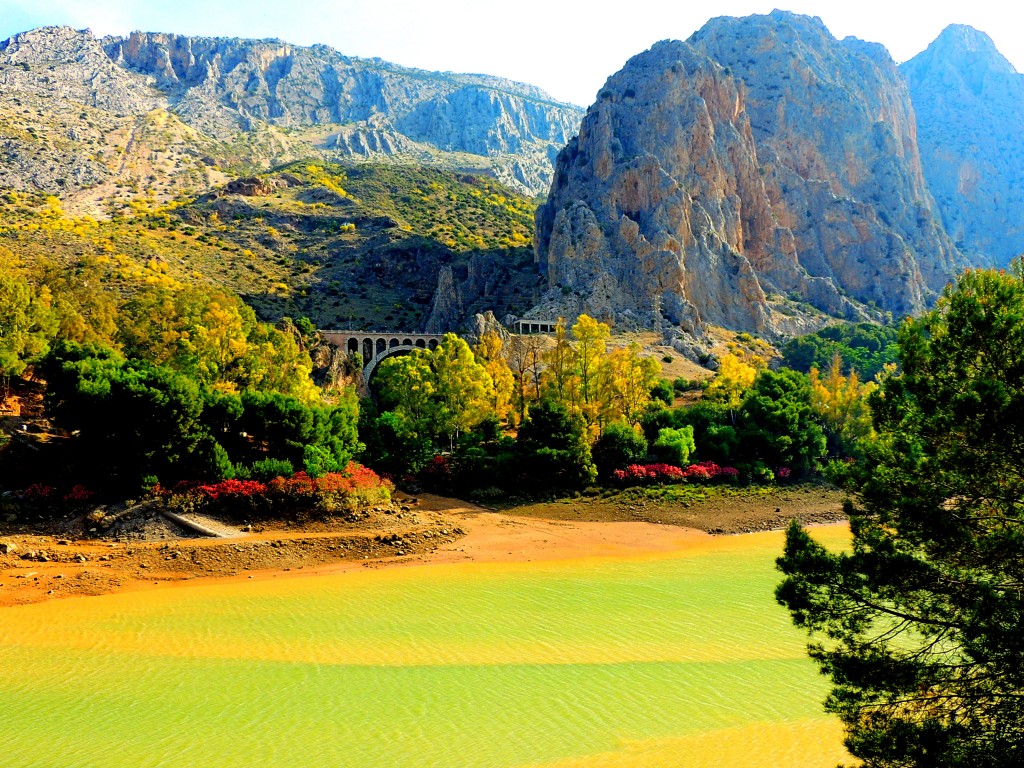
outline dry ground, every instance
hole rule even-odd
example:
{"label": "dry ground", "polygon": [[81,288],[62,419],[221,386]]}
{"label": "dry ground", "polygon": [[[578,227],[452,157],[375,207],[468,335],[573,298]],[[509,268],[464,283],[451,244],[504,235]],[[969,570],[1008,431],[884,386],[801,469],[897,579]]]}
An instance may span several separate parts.
{"label": "dry ground", "polygon": [[[52,599],[151,588],[201,578],[267,578],[338,569],[435,562],[478,561],[524,561],[592,556],[617,556],[669,550],[684,540],[705,539],[710,535],[781,528],[794,518],[810,524],[842,520],[840,492],[815,485],[778,489],[729,489],[729,495],[710,494],[709,499],[681,502],[617,495],[611,497],[577,498],[491,510],[454,499],[428,495],[397,498],[394,506],[377,508],[355,520],[328,519],[297,524],[267,523],[229,538],[189,538],[153,517],[142,521],[133,529],[122,528],[103,539],[77,537],[66,531],[8,525],[0,530],[0,607]],[[11,552],[3,554],[4,545],[13,545]]]}

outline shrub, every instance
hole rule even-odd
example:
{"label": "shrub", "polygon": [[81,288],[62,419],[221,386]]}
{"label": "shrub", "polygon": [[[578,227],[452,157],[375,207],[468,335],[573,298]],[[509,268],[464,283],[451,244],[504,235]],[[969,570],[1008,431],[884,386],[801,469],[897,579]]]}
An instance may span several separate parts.
{"label": "shrub", "polygon": [[278,477],[291,477],[294,473],[294,468],[291,462],[285,459],[279,459],[269,458],[254,462],[248,470],[250,477],[256,480],[268,481]]}
{"label": "shrub", "polygon": [[675,393],[672,382],[663,378],[658,381],[651,389],[651,395],[652,399],[660,401],[669,406],[673,405]]}
{"label": "shrub", "polygon": [[353,511],[365,507],[389,502],[392,485],[365,466],[350,462],[343,472],[332,472],[316,477],[302,471],[288,477],[278,476],[269,481],[231,479],[209,484],[178,483],[169,494],[158,489],[154,493],[172,496],[172,502],[181,507],[190,509],[215,506],[218,511],[245,517],[264,516],[273,513],[295,515],[306,512],[334,513],[341,511]]}

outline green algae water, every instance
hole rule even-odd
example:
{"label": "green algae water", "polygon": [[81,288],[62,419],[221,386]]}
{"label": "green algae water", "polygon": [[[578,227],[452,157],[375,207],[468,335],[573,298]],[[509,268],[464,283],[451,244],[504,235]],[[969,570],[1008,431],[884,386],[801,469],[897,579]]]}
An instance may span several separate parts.
{"label": "green algae water", "polygon": [[[845,758],[838,724],[820,712],[826,685],[804,654],[804,639],[773,599],[781,533],[721,538],[671,554],[631,559],[587,559],[535,563],[438,565],[199,585],[45,603],[0,610],[0,752],[5,764],[37,768],[275,767],[452,767],[745,766],[750,764],[830,767]],[[846,532],[828,527],[818,537],[840,544]]]}

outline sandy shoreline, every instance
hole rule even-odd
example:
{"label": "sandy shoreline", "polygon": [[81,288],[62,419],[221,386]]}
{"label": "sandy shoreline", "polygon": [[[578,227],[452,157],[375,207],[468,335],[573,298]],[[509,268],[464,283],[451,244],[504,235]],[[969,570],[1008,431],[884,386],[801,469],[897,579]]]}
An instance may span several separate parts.
{"label": "sandy shoreline", "polygon": [[[0,536],[0,541],[14,544],[16,549],[0,558],[0,607],[57,599],[196,583],[196,579],[219,581],[277,578],[356,569],[464,562],[528,562],[596,557],[631,557],[670,552],[714,541],[723,513],[731,519],[742,516],[746,530],[778,528],[787,514],[812,523],[837,519],[836,498],[823,498],[810,505],[783,500],[781,510],[773,497],[757,508],[737,504],[722,511],[713,506],[701,517],[694,512],[671,524],[660,521],[665,516],[656,511],[642,515],[631,509],[617,514],[584,500],[558,505],[534,505],[503,514],[459,500],[427,495],[416,499],[414,510],[404,515],[391,510],[360,525],[313,526],[264,530],[229,539],[180,539],[142,542],[62,539],[56,536],[21,533]],[[28,552],[45,553],[46,560],[21,559]],[[705,530],[686,525],[695,519]]]}

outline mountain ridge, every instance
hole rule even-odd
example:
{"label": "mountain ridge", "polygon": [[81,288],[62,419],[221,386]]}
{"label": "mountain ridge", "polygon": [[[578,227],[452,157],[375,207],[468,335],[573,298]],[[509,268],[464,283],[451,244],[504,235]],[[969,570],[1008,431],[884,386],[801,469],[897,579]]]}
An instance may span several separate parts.
{"label": "mountain ridge", "polygon": [[[132,134],[137,126],[124,121],[143,121],[154,110],[181,124],[176,147],[145,146],[152,153],[162,152],[194,167],[197,185],[206,190],[226,179],[205,169],[215,167],[242,174],[307,157],[328,160],[412,162],[488,173],[521,192],[537,195],[546,188],[554,155],[576,127],[582,109],[557,101],[535,86],[487,75],[427,72],[375,59],[350,58],[327,46],[297,46],[275,40],[200,37],[134,32],[127,36],[98,38],[90,32],[63,27],[43,27],[15,35],[0,44],[0,80],[6,105],[27,106],[53,119],[55,132],[70,151],[60,164],[86,183],[97,184],[120,177],[124,167],[97,163],[89,145],[70,148],[82,117],[77,107],[95,110],[105,139],[118,130]],[[34,186],[59,195],[67,192],[47,170],[29,162],[21,174],[0,174],[1,185],[18,188],[30,177]],[[129,153],[128,139],[104,148],[112,155]],[[25,141],[31,142],[27,125],[16,124]],[[189,186],[172,182],[175,192]]]}

